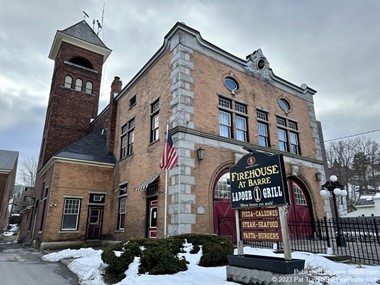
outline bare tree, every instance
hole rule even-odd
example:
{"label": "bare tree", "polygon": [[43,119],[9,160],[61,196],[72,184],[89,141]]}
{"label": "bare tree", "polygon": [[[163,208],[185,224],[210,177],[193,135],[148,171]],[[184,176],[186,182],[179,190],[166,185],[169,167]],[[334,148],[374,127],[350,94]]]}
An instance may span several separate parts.
{"label": "bare tree", "polygon": [[362,152],[356,152],[355,155],[352,167],[353,170],[355,175],[355,181],[357,186],[359,186],[359,190],[360,196],[368,191],[368,184],[367,175],[369,167],[369,161],[367,156]]}
{"label": "bare tree", "polygon": [[329,176],[333,174],[338,176],[341,184],[347,186],[352,174],[351,172],[351,168],[355,154],[355,142],[351,140],[341,140],[339,141],[331,142],[328,146],[326,151],[327,161],[329,168],[329,173],[326,174]]}
{"label": "bare tree", "polygon": [[19,179],[22,184],[30,186],[34,186],[35,182],[35,177],[36,179],[38,161],[33,157],[29,157],[25,159],[23,159],[22,165],[19,171]]}
{"label": "bare tree", "polygon": [[338,176],[340,183],[345,186],[348,192],[346,199],[348,211],[354,210],[354,204],[357,198],[354,191],[350,192],[348,186],[350,181],[352,177],[352,172],[351,170],[355,155],[355,145],[356,143],[352,140],[341,140],[332,142],[327,146],[326,151],[327,163],[329,168],[327,172],[327,176],[334,175]]}
{"label": "bare tree", "polygon": [[[348,189],[348,184],[350,183],[360,187],[360,193],[367,192],[368,184],[376,189],[380,184],[379,178],[375,174],[375,170],[380,168],[380,147],[378,143],[365,137],[361,137],[359,138],[342,140],[331,142],[327,145],[326,150],[327,163],[329,168],[326,174],[328,177],[333,174],[337,175],[339,177],[339,181]],[[355,191],[352,191],[347,197],[347,204],[350,210],[352,205],[356,200]]]}
{"label": "bare tree", "polygon": [[368,163],[368,167],[366,175],[367,175],[368,179],[368,183],[373,189],[377,189],[379,185],[379,183],[378,179],[375,175],[375,171],[380,162],[380,147],[378,143],[368,138],[364,138],[361,140],[357,140],[357,152],[363,153],[366,158]]}

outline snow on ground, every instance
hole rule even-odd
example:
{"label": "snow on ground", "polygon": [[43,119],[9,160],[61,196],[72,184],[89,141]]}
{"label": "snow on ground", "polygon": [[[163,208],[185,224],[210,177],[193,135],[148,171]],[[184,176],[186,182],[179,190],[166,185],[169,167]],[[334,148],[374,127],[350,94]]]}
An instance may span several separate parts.
{"label": "snow on ground", "polygon": [[7,231],[2,234],[5,236],[12,236],[13,234],[13,232],[9,232]]}
{"label": "snow on ground", "polygon": [[[309,277],[309,283],[317,285],[328,284],[352,284],[356,285],[369,284],[380,284],[380,266],[373,266],[339,263],[331,261],[322,255],[305,252],[292,252],[292,259],[305,259],[305,265],[304,273],[308,273]],[[188,266],[188,270],[171,275],[158,275],[138,274],[139,258],[135,258],[133,263],[131,264],[126,272],[126,277],[116,285],[134,284],[139,285],[145,284],[166,285],[178,284],[185,285],[205,285],[203,284],[227,285],[238,284],[226,281],[226,266],[207,268],[198,266],[197,264],[202,254],[201,251],[197,254],[190,254],[191,244],[184,244],[185,253],[181,253],[190,263]],[[95,250],[91,248],[84,248],[76,250],[68,249],[44,255],[42,259],[46,261],[56,262],[62,259],[74,259],[68,264],[68,268],[78,276],[82,285],[106,285],[102,280],[102,272],[106,266],[101,259],[101,250]],[[275,254],[271,249],[263,249],[244,247],[244,254],[283,257],[283,254]]]}

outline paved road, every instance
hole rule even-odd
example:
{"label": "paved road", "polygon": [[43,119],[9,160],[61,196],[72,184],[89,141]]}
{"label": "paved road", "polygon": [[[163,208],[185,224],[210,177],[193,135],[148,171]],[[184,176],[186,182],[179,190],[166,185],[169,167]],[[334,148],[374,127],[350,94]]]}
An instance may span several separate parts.
{"label": "paved road", "polygon": [[15,236],[6,237],[5,235],[0,238],[0,284],[5,285],[78,285],[79,283],[77,276],[70,271],[66,266],[59,262],[46,262],[41,259],[42,253],[34,248],[28,247],[23,247],[21,244],[15,243]]}

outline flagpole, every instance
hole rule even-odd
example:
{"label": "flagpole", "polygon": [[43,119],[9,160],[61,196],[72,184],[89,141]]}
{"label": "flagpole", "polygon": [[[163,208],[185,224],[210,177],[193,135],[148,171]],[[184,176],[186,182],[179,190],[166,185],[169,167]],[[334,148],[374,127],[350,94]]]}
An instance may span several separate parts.
{"label": "flagpole", "polygon": [[[168,183],[168,168],[166,168],[165,171],[165,186],[164,203],[164,238],[167,238],[167,201]],[[167,141],[169,128],[167,123],[166,128],[166,136],[165,141]]]}
{"label": "flagpole", "polygon": [[168,169],[166,169],[165,172],[165,187],[164,204],[164,238],[168,237],[167,236],[167,197],[168,187],[167,183],[168,177]]}

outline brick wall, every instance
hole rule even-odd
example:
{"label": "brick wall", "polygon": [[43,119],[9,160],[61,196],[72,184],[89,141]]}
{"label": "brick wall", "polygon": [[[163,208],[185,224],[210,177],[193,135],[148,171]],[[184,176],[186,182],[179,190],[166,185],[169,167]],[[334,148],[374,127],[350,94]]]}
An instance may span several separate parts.
{"label": "brick wall", "polygon": [[[45,185],[49,187],[49,194],[47,206],[46,217],[44,225],[43,234],[39,234],[40,239],[46,242],[58,240],[84,240],[85,238],[88,215],[89,197],[89,193],[105,193],[106,197],[103,216],[102,232],[102,236],[109,236],[111,231],[116,225],[116,218],[114,221],[111,217],[117,207],[112,204],[112,179],[113,169],[110,167],[104,167],[87,164],[81,164],[66,162],[56,162],[53,168],[49,171],[45,177]],[[79,226],[78,231],[61,231],[62,217],[64,202],[65,197],[81,197],[81,206],[79,220]],[[49,179],[54,175],[53,185]]]}
{"label": "brick wall", "polygon": [[[120,128],[129,120],[134,117],[136,121],[134,154],[120,161],[115,169],[115,178],[114,185],[128,181],[128,194],[125,238],[145,236],[146,214],[146,204],[145,193],[132,191],[145,179],[156,174],[160,174],[160,193],[158,197],[158,236],[163,236],[164,182],[164,171],[159,168],[159,161],[163,152],[165,126],[167,121],[174,125],[183,125],[185,115],[169,119],[173,114],[171,103],[173,90],[170,86],[173,75],[170,71],[170,55],[168,52],[118,101],[117,110],[115,145],[114,152],[118,158],[120,151]],[[313,160],[316,155],[307,101],[284,91],[196,52],[192,52],[190,57],[193,67],[191,73],[194,83],[189,85],[194,97],[190,104],[195,110],[188,123],[193,123],[195,130],[217,136],[219,135],[219,123],[218,94],[246,104],[248,108],[249,141],[254,144],[258,144],[256,113],[256,108],[264,108],[269,114],[271,142],[274,150],[278,149],[276,121],[276,114],[298,122],[302,155]],[[188,153],[179,161],[185,161],[173,173],[180,171],[181,175],[172,174],[169,178],[169,190],[168,201],[169,207],[168,224],[178,223],[178,232],[183,226],[182,220],[191,225],[190,232],[213,233],[213,188],[220,171],[233,165],[235,152],[242,152],[241,147],[215,142],[208,146],[203,139],[186,137],[184,142],[193,146],[188,149],[176,149],[180,152]],[[306,185],[318,192],[309,193],[314,205],[314,214],[319,215],[323,214],[319,204],[319,185],[315,178],[315,168],[304,166],[300,175],[304,181],[309,181]],[[150,104],[160,97],[160,141],[149,144],[150,116]],[[242,90],[233,97],[223,84],[223,78],[232,72],[239,81]],[[286,115],[278,105],[278,98],[287,98],[293,109]],[[201,145],[205,150],[205,160],[197,161],[196,150]],[[137,98],[137,105],[130,109],[129,100],[135,94]],[[184,181],[188,178],[196,182],[187,185]],[[188,157],[192,161],[191,166],[186,165]],[[116,203],[118,197],[114,197]]]}
{"label": "brick wall", "polygon": [[[52,155],[88,134],[90,119],[97,117],[101,78],[102,72],[103,56],[92,51],[83,49],[65,42],[62,43],[56,59],[50,94],[44,133],[45,148],[42,149],[42,158],[39,163],[39,169],[47,162]],[[70,75],[73,79],[73,88],[77,77],[83,81],[82,91],[77,91],[72,88],[65,88],[64,85],[66,75]],[[67,63],[73,58],[78,56],[87,59],[93,66],[92,70]],[[90,95],[85,93],[85,86],[87,81],[93,82],[93,93]]]}
{"label": "brick wall", "polygon": [[[115,169],[114,182],[115,188],[121,183],[128,182],[128,189],[127,208],[124,238],[141,237],[145,237],[146,215],[146,191],[134,191],[144,180],[155,175],[160,175],[160,193],[158,197],[158,210],[159,214],[158,227],[158,235],[163,237],[163,216],[162,216],[164,205],[164,171],[159,168],[159,164],[164,146],[165,139],[166,123],[169,119],[170,85],[170,53],[167,53],[157,62],[153,69],[147,71],[143,78],[136,83],[117,103],[117,115],[116,120],[114,153],[118,160],[120,157],[120,143],[121,127],[131,119],[135,117],[135,129],[134,154],[122,160],[120,160]],[[151,104],[159,98],[160,109],[160,139],[154,143],[150,143],[150,120]],[[136,94],[136,105],[130,109],[129,103],[130,98]],[[118,198],[115,194],[113,203],[117,203]],[[116,219],[115,212],[113,220]]]}

